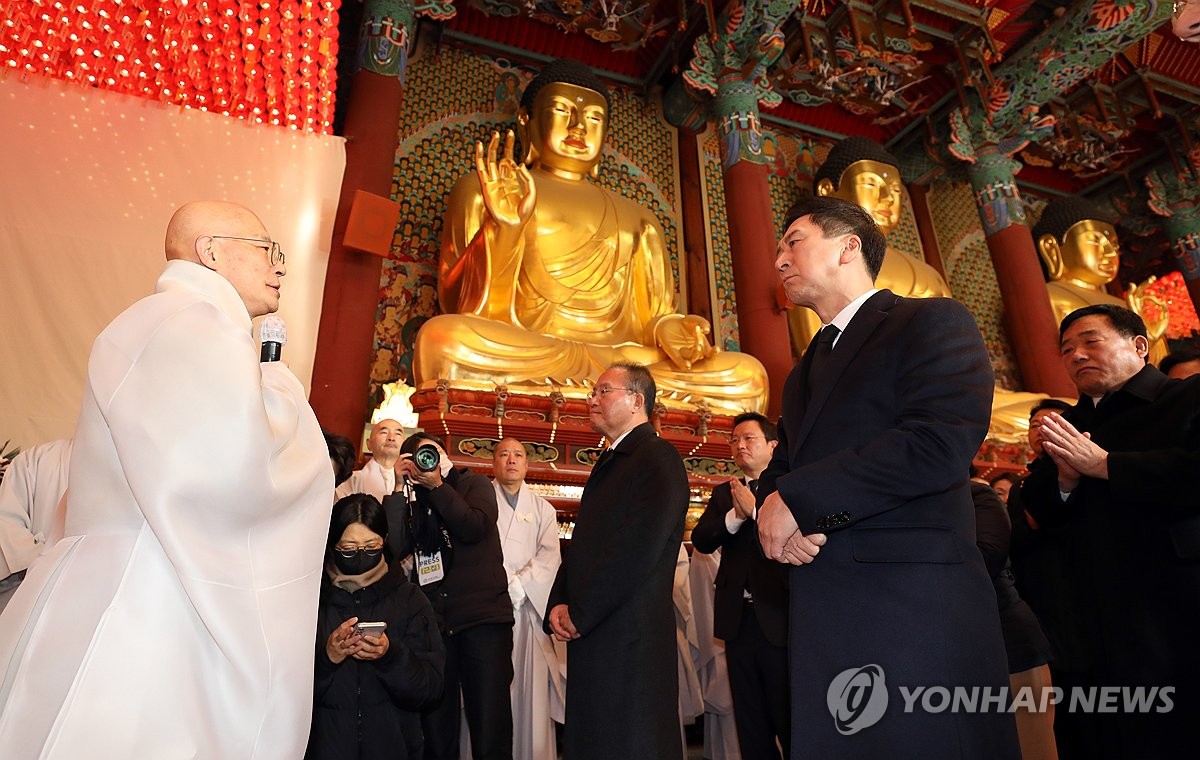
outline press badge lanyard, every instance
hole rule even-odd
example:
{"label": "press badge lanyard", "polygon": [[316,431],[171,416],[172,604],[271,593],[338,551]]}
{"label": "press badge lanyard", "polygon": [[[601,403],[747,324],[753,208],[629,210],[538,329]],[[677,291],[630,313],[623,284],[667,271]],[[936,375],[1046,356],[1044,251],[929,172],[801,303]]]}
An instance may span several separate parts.
{"label": "press badge lanyard", "polygon": [[420,586],[426,585],[443,580],[445,574],[441,550],[432,553],[416,552],[416,563],[417,579]]}

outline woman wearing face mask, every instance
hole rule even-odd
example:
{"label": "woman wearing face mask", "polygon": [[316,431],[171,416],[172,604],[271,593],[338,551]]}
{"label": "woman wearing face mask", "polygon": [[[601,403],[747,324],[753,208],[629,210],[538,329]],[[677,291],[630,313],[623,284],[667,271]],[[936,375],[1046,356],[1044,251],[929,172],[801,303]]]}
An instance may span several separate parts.
{"label": "woman wearing face mask", "polygon": [[[444,649],[431,606],[422,593],[406,579],[403,568],[389,566],[386,545],[388,525],[383,508],[372,495],[354,493],[338,501],[333,508],[318,615],[314,713],[306,758],[422,758],[423,748],[419,708],[442,695]],[[358,622],[386,622],[385,633],[361,633],[354,628]]]}

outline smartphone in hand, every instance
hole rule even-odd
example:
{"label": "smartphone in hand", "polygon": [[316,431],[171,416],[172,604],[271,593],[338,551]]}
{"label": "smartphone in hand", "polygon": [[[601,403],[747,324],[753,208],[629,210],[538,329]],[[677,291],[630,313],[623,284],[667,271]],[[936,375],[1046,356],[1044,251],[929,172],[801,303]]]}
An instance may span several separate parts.
{"label": "smartphone in hand", "polygon": [[355,632],[361,634],[377,638],[387,630],[387,623],[382,621],[376,622],[370,622],[360,621],[354,625]]}

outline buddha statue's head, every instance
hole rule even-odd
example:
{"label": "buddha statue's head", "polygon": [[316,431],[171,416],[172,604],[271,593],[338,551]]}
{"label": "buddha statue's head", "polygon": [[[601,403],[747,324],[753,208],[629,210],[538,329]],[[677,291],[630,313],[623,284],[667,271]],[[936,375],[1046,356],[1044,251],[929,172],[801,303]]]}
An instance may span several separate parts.
{"label": "buddha statue's head", "polygon": [[518,132],[524,151],[524,163],[571,175],[595,174],[600,162],[611,111],[611,100],[609,92],[592,71],[579,62],[567,59],[558,59],[547,65],[524,89],[518,114]]}
{"label": "buddha statue's head", "polygon": [[1049,281],[1073,281],[1095,288],[1100,288],[1115,278],[1118,272],[1120,251],[1116,231],[1113,225],[1103,220],[1103,215],[1095,205],[1079,197],[1064,197],[1049,203],[1032,233]]}
{"label": "buddha statue's head", "polygon": [[823,196],[834,196],[861,206],[868,212],[887,236],[899,223],[904,189],[897,166],[898,162],[882,145],[866,137],[847,137],[833,147],[826,160],[818,170],[814,179],[814,193]]}

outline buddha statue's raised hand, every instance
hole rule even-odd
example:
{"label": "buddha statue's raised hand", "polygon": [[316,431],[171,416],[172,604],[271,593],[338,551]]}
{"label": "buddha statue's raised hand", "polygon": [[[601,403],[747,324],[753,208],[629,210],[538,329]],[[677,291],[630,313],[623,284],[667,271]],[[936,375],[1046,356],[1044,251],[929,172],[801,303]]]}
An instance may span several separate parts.
{"label": "buddha statue's raised hand", "polygon": [[[1128,290],[1126,299],[1130,309],[1142,316],[1146,324],[1149,341],[1152,345],[1163,338],[1169,325],[1169,313],[1167,305],[1158,295],[1149,292],[1149,288],[1156,282],[1157,276],[1151,276],[1146,282],[1134,285]],[[1153,304],[1157,309],[1158,313],[1154,320],[1147,319],[1146,304]]]}
{"label": "buddha statue's raised hand", "polygon": [[520,230],[533,215],[537,202],[536,187],[528,168],[514,160],[514,132],[508,129],[505,139],[503,156],[497,159],[500,137],[499,132],[493,132],[486,151],[481,141],[475,143],[475,157],[476,173],[480,183],[482,199],[490,217],[499,227]]}

